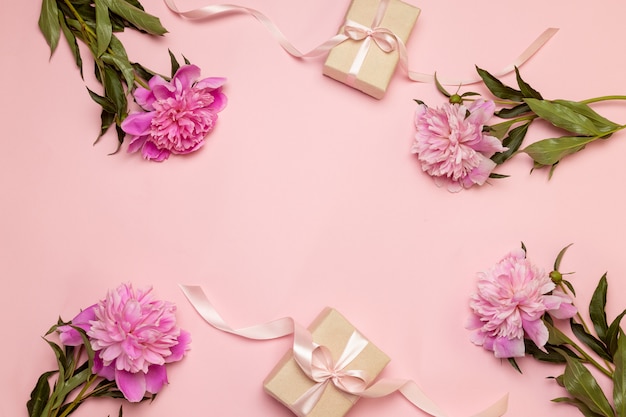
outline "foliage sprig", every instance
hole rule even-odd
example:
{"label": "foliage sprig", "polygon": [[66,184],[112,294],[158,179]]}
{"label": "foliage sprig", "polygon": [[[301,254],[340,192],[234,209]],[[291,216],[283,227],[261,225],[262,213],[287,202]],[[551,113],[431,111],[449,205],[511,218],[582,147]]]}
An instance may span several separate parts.
{"label": "foliage sprig", "polygon": [[79,42],[86,46],[94,62],[95,78],[102,86],[102,95],[87,88],[89,95],[101,108],[101,125],[96,142],[115,124],[119,149],[124,140],[125,134],[120,126],[128,113],[128,96],[137,85],[147,86],[147,81],[156,73],[142,65],[130,60],[122,43],[116,35],[128,28],[150,36],[162,36],[167,32],[158,18],[146,12],[138,0],[43,0],[39,20],[39,28],[50,48],[51,57],[57,48],[62,34],[66,40],[83,79],[83,64]]}

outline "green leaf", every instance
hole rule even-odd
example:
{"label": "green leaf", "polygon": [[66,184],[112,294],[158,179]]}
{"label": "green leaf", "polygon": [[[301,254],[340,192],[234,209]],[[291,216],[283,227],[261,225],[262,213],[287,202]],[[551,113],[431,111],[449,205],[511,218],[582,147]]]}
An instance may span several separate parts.
{"label": "green leaf", "polygon": [[508,178],[511,176],[509,175],[495,173],[491,172],[493,173],[490,173],[489,178],[494,179],[501,179]]}
{"label": "green leaf", "polygon": [[[561,345],[570,344],[571,340],[560,330],[556,327],[550,322],[544,319],[544,323],[548,330],[549,334],[548,343],[551,345],[559,346]],[[546,314],[546,318],[548,317]]]}
{"label": "green leaf", "polygon": [[35,386],[30,395],[30,399],[27,403],[27,406],[29,417],[40,417],[49,399],[50,393],[50,388],[48,379],[58,371],[50,371],[42,374],[39,378]]}
{"label": "green leaf", "polygon": [[146,81],[149,81],[155,74],[155,73],[147,68],[143,67],[141,64],[135,63],[131,63],[132,66],[137,75],[142,79]]}
{"label": "green leaf", "polygon": [[597,139],[597,137],[581,136],[565,136],[557,138],[553,138],[541,140],[530,145],[521,151],[527,154],[532,158],[534,162],[542,166],[547,166],[556,164],[564,157],[575,153],[583,149],[589,143]]}
{"label": "green leaf", "polygon": [[68,362],[63,351],[59,345],[46,339],[44,339],[53,350],[55,354],[57,360],[57,364],[59,368],[58,373],[59,371],[59,381],[65,381],[65,364]]}
{"label": "green leaf", "polygon": [[564,403],[572,405],[578,408],[583,416],[588,417],[602,417],[602,415],[594,412],[581,401],[577,399],[566,397],[560,397],[552,400],[553,402],[560,403]]}
{"label": "green leaf", "polygon": [[115,67],[122,73],[124,81],[130,90],[134,85],[134,73],[133,68],[127,58],[117,55],[113,55],[106,53],[101,56],[103,62],[110,65]]}
{"label": "green leaf", "polygon": [[525,97],[530,98],[535,98],[541,100],[544,99],[539,92],[534,89],[527,83],[523,80],[520,74],[517,65],[515,68],[516,79],[521,92]]}
{"label": "green leaf", "polygon": [[566,130],[577,135],[594,136],[601,136],[607,131],[599,129],[593,119],[589,117],[583,112],[568,105],[566,105],[561,101],[556,101],[540,100],[527,97],[524,101],[528,104],[532,111],[541,118],[549,122],[555,126]]}
{"label": "green leaf", "polygon": [[508,360],[508,361],[511,366],[517,371],[521,374],[522,374],[522,372],[518,365],[516,359],[512,357],[506,359]]}
{"label": "green leaf", "polygon": [[168,49],[169,57],[170,55],[171,67],[171,77],[173,77],[180,67],[180,65],[173,53]]}
{"label": "green leaf", "polygon": [[123,0],[102,0],[106,2],[110,10],[134,25],[139,28],[153,35],[162,35],[168,32],[161,24],[160,20],[156,17],[147,13]]}
{"label": "green leaf", "polygon": [[82,371],[70,377],[58,392],[57,398],[52,408],[57,408],[61,406],[70,393],[77,388],[85,383],[92,374],[90,368],[85,367]]}
{"label": "green leaf", "polygon": [[620,330],[620,324],[621,320],[626,314],[626,309],[621,314],[616,317],[609,327],[606,337],[607,339],[607,344],[610,352],[613,356],[617,350],[618,346],[618,337]]}
{"label": "green leaf", "polygon": [[554,100],[551,102],[558,104],[586,117],[591,120],[599,131],[603,133],[608,133],[617,129],[621,126],[605,118],[596,112],[589,106],[586,104],[578,102],[563,100]]}
{"label": "green leaf", "polygon": [[112,34],[112,26],[109,14],[109,9],[107,4],[107,0],[94,0],[96,16],[96,34],[97,42],[96,57],[100,57],[105,52],[109,46]]}
{"label": "green leaf", "polygon": [[613,376],[613,398],[615,410],[618,417],[626,417],[626,337],[622,331],[620,331],[618,336],[617,349],[614,356],[614,360],[615,368]]}
{"label": "green leaf", "polygon": [[104,109],[101,113],[101,126],[100,131],[98,136],[94,142],[94,146],[99,141],[101,137],[105,134],[114,122],[115,120],[116,113],[112,113],[108,112]]}
{"label": "green leaf", "polygon": [[520,116],[530,112],[530,107],[525,103],[523,103],[518,105],[511,108],[502,108],[493,114],[498,117],[505,119],[509,119],[516,118]]}
{"label": "green leaf", "polygon": [[605,395],[598,383],[590,372],[579,360],[565,356],[567,364],[565,369],[563,381],[566,389],[574,398],[582,402],[592,411],[606,417],[614,417],[614,412]]}
{"label": "green leaf", "polygon": [[514,120],[511,120],[503,122],[494,125],[488,126],[486,131],[490,135],[499,139],[503,139],[509,130],[514,124],[519,122]]}
{"label": "green leaf", "polygon": [[608,351],[607,347],[599,340],[592,335],[586,332],[581,324],[571,321],[570,323],[572,331],[577,338],[596,353],[600,357],[608,361],[612,361],[612,358]]}
{"label": "green leaf", "polygon": [[127,111],[127,101],[124,89],[122,83],[116,70],[108,65],[105,65],[104,70],[104,80],[105,96],[114,103],[116,112],[118,116],[125,115]]}
{"label": "green leaf", "polygon": [[115,114],[114,113],[116,112],[115,105],[109,98],[101,96],[94,92],[88,88],[87,89],[90,96],[95,102],[101,106],[104,111]]}
{"label": "green leaf", "polygon": [[488,72],[478,67],[476,67],[477,72],[482,79],[485,85],[490,91],[493,95],[499,98],[511,100],[519,102],[523,102],[523,96],[521,92],[505,85],[499,80]]}
{"label": "green leaf", "polygon": [[571,244],[570,244],[561,249],[561,250],[558,254],[555,260],[553,269],[556,271],[558,271],[559,270],[562,259],[566,252],[569,247],[573,245]]}
{"label": "green leaf", "polygon": [[435,71],[434,78],[435,84],[438,91],[442,93],[445,97],[451,97],[451,94],[447,92],[445,88],[442,86],[438,80],[436,72]]}
{"label": "green leaf", "polygon": [[527,122],[513,129],[511,129],[508,135],[502,142],[503,146],[508,148],[506,151],[494,154],[491,159],[493,161],[497,164],[501,164],[512,157],[519,149],[524,139],[527,132],[529,126],[531,122]]}
{"label": "green leaf", "polygon": [[74,34],[67,25],[64,18],[60,18],[59,21],[61,29],[62,30],[66,40],[74,58],[76,66],[78,67],[80,72],[81,78],[83,78],[82,60],[76,38]]}
{"label": "green leaf", "polygon": [[[589,310],[590,317],[598,337],[606,343],[607,341],[608,324],[605,310],[606,306],[607,292],[608,287],[606,274],[604,274],[599,281],[590,301]],[[610,356],[607,360],[611,360]]]}
{"label": "green leaf", "polygon": [[525,339],[525,352],[530,355],[537,360],[545,362],[556,363],[565,363],[565,358],[550,345],[545,345],[546,352],[539,349],[535,344],[535,343],[528,339]]}
{"label": "green leaf", "polygon": [[574,296],[576,296],[576,294],[575,290],[573,286],[570,282],[566,280],[562,280],[562,283],[567,286],[570,291],[571,291]]}
{"label": "green leaf", "polygon": [[58,45],[60,37],[60,31],[61,29],[59,21],[59,11],[57,5],[56,0],[43,0],[38,23],[40,30],[50,48],[51,57]]}

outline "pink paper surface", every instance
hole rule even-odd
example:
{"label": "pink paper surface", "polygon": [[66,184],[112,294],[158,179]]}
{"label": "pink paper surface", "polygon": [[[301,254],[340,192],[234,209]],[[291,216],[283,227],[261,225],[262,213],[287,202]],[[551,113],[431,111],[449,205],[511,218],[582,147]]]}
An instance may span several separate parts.
{"label": "pink paper surface", "polygon": [[[201,285],[222,314],[236,328],[290,315],[306,326],[325,306],[334,306],[393,359],[383,375],[414,380],[451,416],[469,416],[509,392],[509,416],[549,415],[555,417],[576,415],[576,409],[549,402],[565,392],[545,377],[558,375],[562,368],[520,359],[523,375],[471,343],[464,327],[476,275],[524,240],[533,261],[549,270],[560,248],[573,242],[562,268],[572,272],[583,311],[599,278],[607,270],[610,288],[607,311],[610,319],[626,308],[626,264],[623,257],[626,163],[626,137],[622,133],[563,161],[549,182],[544,170],[529,175],[531,161],[521,154],[498,171],[512,177],[454,195],[435,186],[410,153],[416,97],[434,106],[444,101],[432,85],[412,83],[398,72],[381,102],[321,75],[323,59],[297,60],[286,55],[260,24],[248,16],[237,15],[207,22],[189,22],[174,15],[159,1],[143,2],[148,12],[158,15],[170,33],[154,41],[129,32],[121,36],[132,60],[164,73],[169,72],[168,48],[200,66],[205,76],[226,76],[229,102],[202,151],[158,164],[124,152],[108,157],[117,145],[112,131],[93,147],[99,125],[99,108],[90,99],[84,86],[97,89],[87,55],[82,82],[64,39],[52,59],[37,26],[40,2],[7,2],[0,16],[3,148],[0,154],[0,189],[3,201],[0,222],[3,344],[0,407],[1,417],[26,417],[25,404],[39,374],[56,366],[52,352],[41,337],[59,316],[68,319],[122,282],[154,287],[156,296],[177,303],[180,325],[192,333],[193,343],[187,358],[169,368],[170,383],[152,404],[124,405],[124,416],[291,416],[289,411],[263,392],[262,381],[291,344],[287,339],[255,343],[212,329],[199,318],[177,286],[181,283]],[[600,6],[578,1],[475,2],[425,0],[414,4],[423,10],[408,45],[411,69],[460,79],[474,75],[474,64],[495,72],[510,62],[547,27],[559,27],[559,32],[522,70],[525,79],[549,98],[579,99],[626,92],[623,19],[626,3],[608,0]],[[336,1],[242,0],[239,4],[263,11],[300,48],[306,51],[336,33],[349,3]],[[359,401],[350,416],[422,415],[396,394],[384,399]],[[75,417],[117,415],[119,400],[93,400],[75,413]],[[602,104],[596,108],[617,122],[626,123],[625,106]],[[528,143],[551,134],[548,126],[532,126]],[[205,5],[202,0],[178,0],[182,11]]]}

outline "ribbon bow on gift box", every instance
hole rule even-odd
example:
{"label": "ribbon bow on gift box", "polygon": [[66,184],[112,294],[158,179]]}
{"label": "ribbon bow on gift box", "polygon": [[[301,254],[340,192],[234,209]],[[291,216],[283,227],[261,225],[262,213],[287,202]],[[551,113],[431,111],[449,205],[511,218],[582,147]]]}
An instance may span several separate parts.
{"label": "ribbon bow on gift box", "polygon": [[302,417],[308,415],[320,399],[327,385],[331,383],[339,390],[356,395],[365,391],[370,381],[366,371],[345,369],[349,364],[361,353],[368,343],[367,339],[357,332],[353,332],[345,348],[337,361],[333,360],[330,350],[326,347],[315,344],[312,340],[309,332],[299,327],[299,330],[303,333],[296,336],[299,340],[294,346],[294,358],[304,373],[316,383],[299,398],[292,406],[297,415]]}

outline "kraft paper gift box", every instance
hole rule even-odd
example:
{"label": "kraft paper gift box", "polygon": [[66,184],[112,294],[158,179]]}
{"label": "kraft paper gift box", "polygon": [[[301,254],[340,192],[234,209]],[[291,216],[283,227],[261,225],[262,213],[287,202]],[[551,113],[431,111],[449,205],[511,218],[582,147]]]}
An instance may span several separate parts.
{"label": "kraft paper gift box", "polygon": [[[373,42],[369,42],[364,60],[354,75],[350,73],[355,71],[353,64],[365,41],[359,41],[348,39],[331,49],[324,65],[323,74],[359,90],[375,98],[380,99],[384,96],[388,85],[396,69],[399,59],[399,50],[386,52],[381,49]],[[346,21],[353,21],[372,29],[372,25],[390,30],[406,44],[421,9],[398,0],[353,0],[346,14]],[[386,6],[383,17],[379,24],[375,25],[375,20],[381,6]],[[340,33],[344,32],[342,26]]]}
{"label": "kraft paper gift box", "polygon": [[[264,390],[297,414],[293,407],[295,402],[316,383],[304,373],[294,358],[293,351],[289,350],[264,381]],[[314,342],[329,349],[334,361],[337,361],[347,344],[351,336],[357,330],[340,313],[333,309],[327,307],[314,321],[309,327]],[[333,384],[327,384],[321,397],[306,417],[343,417],[360,397],[338,390]],[[345,369],[367,371],[370,384],[389,362],[390,358],[370,341],[355,359],[347,365]]]}

